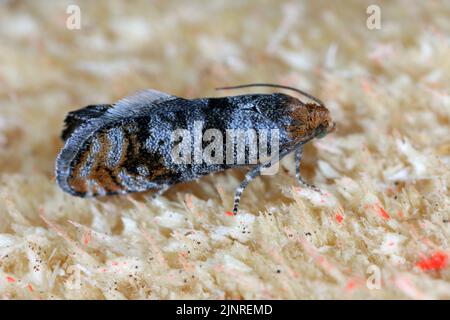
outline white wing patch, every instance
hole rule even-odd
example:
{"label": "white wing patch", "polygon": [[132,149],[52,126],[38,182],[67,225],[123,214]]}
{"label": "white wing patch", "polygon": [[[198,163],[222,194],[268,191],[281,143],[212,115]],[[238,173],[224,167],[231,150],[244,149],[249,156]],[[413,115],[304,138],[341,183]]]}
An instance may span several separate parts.
{"label": "white wing patch", "polygon": [[151,89],[147,89],[138,92],[132,95],[126,97],[118,101],[107,111],[110,115],[121,116],[132,116],[142,112],[143,108],[147,109],[163,101],[167,101],[169,100],[176,99],[177,97],[155,90]]}

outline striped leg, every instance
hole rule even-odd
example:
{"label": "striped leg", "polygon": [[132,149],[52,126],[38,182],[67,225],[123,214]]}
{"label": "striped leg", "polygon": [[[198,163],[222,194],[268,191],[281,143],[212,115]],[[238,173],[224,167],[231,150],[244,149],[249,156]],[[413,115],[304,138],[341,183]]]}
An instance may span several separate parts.
{"label": "striped leg", "polygon": [[244,180],[241,182],[240,186],[236,189],[234,199],[233,214],[236,215],[238,211],[239,204],[241,196],[242,193],[249,183],[255,178],[260,175],[261,171],[261,169],[265,166],[267,166],[267,164],[260,164],[248,172],[245,176]]}
{"label": "striped leg", "polygon": [[[237,214],[241,195],[244,190],[246,187],[252,180],[260,175],[262,169],[267,167],[268,168],[274,163],[275,163],[273,159],[272,160],[265,163],[258,164],[258,165],[248,172],[247,173],[244,179],[241,183],[240,185],[235,192],[234,200],[233,213],[235,215]],[[291,152],[293,151],[291,150],[284,150],[276,157],[279,159],[275,160],[278,162],[285,156]]]}
{"label": "striped leg", "polygon": [[300,173],[300,165],[302,157],[303,149],[303,145],[300,145],[295,151],[295,157],[296,173],[296,177],[300,184],[312,189],[316,191],[321,193],[321,191],[319,188],[312,184],[307,183],[302,177]]}

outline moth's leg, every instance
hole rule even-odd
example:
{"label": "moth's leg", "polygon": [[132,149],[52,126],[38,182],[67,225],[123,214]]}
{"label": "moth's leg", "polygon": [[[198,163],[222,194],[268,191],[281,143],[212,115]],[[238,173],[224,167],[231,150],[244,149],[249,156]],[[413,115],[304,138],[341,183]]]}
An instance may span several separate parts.
{"label": "moth's leg", "polygon": [[160,188],[155,191],[150,197],[150,200],[152,200],[160,196],[166,191],[169,189],[171,185],[167,184],[165,185],[164,185]]}
{"label": "moth's leg", "polygon": [[251,170],[247,172],[244,179],[241,183],[239,187],[236,189],[234,199],[233,214],[236,215],[238,211],[239,204],[241,196],[242,193],[247,186],[252,180],[260,175],[261,171],[261,170],[264,166],[268,165],[264,163],[258,165]]}
{"label": "moth's leg", "polygon": [[316,191],[321,193],[321,191],[319,188],[312,184],[307,183],[302,177],[300,173],[300,165],[302,157],[303,151],[303,145],[301,145],[295,149],[295,159],[296,173],[296,177],[298,181],[300,184],[312,189]]}
{"label": "moth's leg", "polygon": [[[249,183],[255,178],[259,176],[263,168],[268,168],[275,163],[273,157],[272,160],[264,163],[259,164],[251,170],[246,174],[244,179],[241,183],[239,187],[236,189],[234,199],[233,214],[236,215],[238,211],[239,204],[241,195],[244,190]],[[280,161],[288,154],[292,152],[292,148],[287,150],[283,150],[277,157],[276,162]]]}
{"label": "moth's leg", "polygon": [[303,145],[301,145],[295,149],[295,159],[296,173],[296,177],[300,184],[301,184],[305,185],[306,183],[301,176],[300,171],[300,167],[303,151]]}

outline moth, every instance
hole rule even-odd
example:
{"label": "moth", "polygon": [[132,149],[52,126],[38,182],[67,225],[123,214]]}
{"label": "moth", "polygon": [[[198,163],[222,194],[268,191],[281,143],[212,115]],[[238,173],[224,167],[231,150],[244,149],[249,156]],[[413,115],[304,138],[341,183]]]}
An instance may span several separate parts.
{"label": "moth", "polygon": [[[316,137],[320,138],[334,130],[335,124],[331,119],[329,111],[320,100],[305,92],[294,88],[273,84],[257,83],[217,89],[233,89],[262,86],[286,89],[296,92],[308,98],[311,102],[304,102],[297,98],[283,93],[261,94],[249,94],[233,96],[187,99],[148,89],[124,98],[115,103],[91,105],[68,113],[61,136],[65,143],[56,160],[56,180],[62,190],[74,196],[89,197],[116,195],[155,190],[154,195],[159,195],[175,184],[194,180],[211,173],[237,167],[249,168],[244,179],[235,191],[233,213],[237,214],[241,195],[247,185],[272,163],[276,163],[291,152],[295,152],[296,178],[301,184],[316,188],[305,182],[300,173],[300,165],[304,145]],[[225,135],[231,130],[252,130],[252,132],[263,132],[277,130],[279,152],[273,158],[257,159],[256,163],[231,163],[183,162],[175,161],[173,154],[174,146],[173,133],[181,128],[188,134],[199,129],[203,133],[210,129]],[[223,145],[217,153],[225,155],[228,145]],[[243,149],[245,157],[249,157],[251,145]],[[207,142],[200,140],[200,146],[204,148]],[[235,149],[232,156],[237,156]]]}

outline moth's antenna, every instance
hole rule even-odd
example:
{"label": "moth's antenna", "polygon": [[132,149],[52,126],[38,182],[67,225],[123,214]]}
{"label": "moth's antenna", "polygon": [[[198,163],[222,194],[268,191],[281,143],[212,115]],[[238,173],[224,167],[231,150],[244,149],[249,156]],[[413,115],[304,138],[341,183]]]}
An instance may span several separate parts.
{"label": "moth's antenna", "polygon": [[319,99],[301,90],[291,87],[282,85],[266,83],[253,83],[249,84],[245,84],[243,85],[231,86],[215,88],[217,90],[223,90],[236,89],[250,87],[269,87],[280,88],[294,91],[318,103],[319,105],[324,106],[323,102]]}

